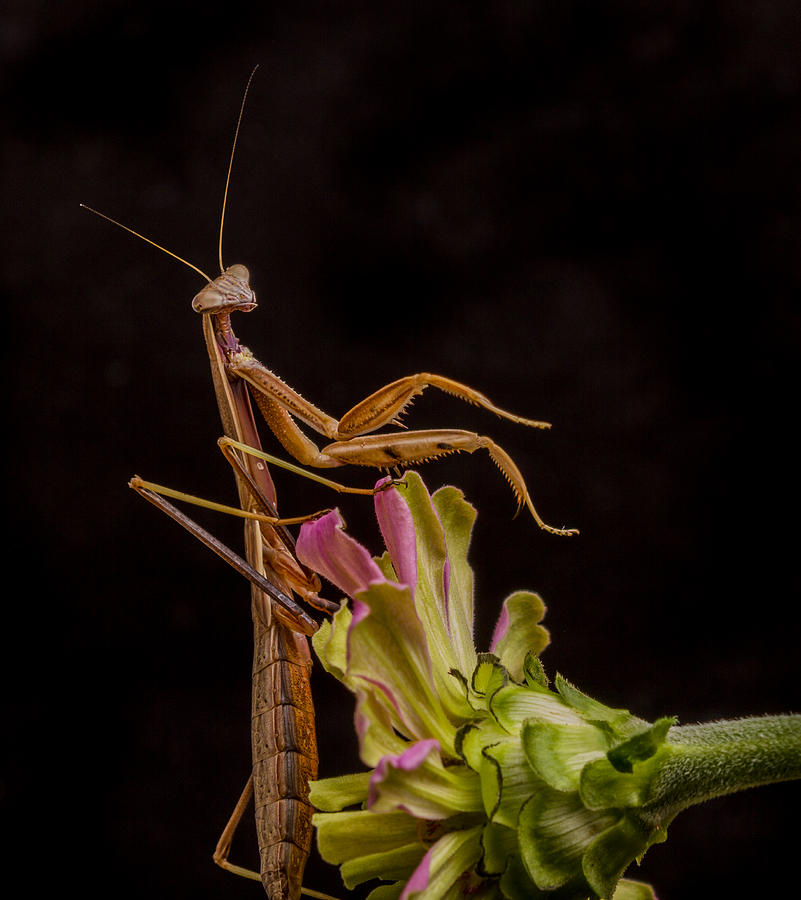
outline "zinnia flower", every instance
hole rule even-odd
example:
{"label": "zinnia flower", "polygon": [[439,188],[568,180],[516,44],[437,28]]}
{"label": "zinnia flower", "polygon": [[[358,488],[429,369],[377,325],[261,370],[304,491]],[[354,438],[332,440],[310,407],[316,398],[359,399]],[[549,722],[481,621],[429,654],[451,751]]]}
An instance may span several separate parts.
{"label": "zinnia flower", "polygon": [[[538,595],[520,590],[506,599],[487,654],[477,653],[473,643],[473,575],[466,559],[475,512],[458,489],[446,486],[430,497],[418,474],[409,471],[401,483],[375,495],[375,508],[387,551],[378,559],[345,533],[337,510],[303,527],[297,546],[299,558],[353,598],[314,638],[314,648],[324,667],[356,695],[355,724],[364,772],[316,781],[310,790],[321,857],[339,866],[347,888],[375,879],[385,882],[370,893],[369,900],[464,897],[569,900],[614,896],[615,900],[646,900],[655,896],[648,885],[619,878],[631,860],[664,834],[659,827],[644,827],[626,808],[636,793],[642,764],[658,753],[670,720],[652,726],[624,711],[604,707],[558,677],[552,691],[537,655],[549,643],[540,621],[545,609]],[[594,773],[595,763],[612,768],[612,790],[608,772]],[[593,773],[586,791],[582,784],[585,771]],[[615,751],[617,769],[609,762],[609,751]]]}

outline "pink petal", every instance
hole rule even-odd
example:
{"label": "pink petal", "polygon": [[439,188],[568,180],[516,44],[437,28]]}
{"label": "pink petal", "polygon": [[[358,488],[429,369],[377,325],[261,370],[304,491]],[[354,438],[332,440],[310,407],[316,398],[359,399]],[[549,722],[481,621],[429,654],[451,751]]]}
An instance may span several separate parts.
{"label": "pink petal", "polygon": [[[396,488],[392,487],[374,495],[375,510],[381,532],[390,555],[399,582],[409,587],[414,595],[417,581],[417,550],[414,523],[409,508]],[[385,478],[376,483],[377,487],[389,480]]]}
{"label": "pink petal", "polygon": [[398,900],[406,900],[413,893],[425,890],[428,885],[430,877],[430,868],[433,849],[433,846],[425,855],[407,882]]}
{"label": "pink petal", "polygon": [[368,800],[367,807],[369,808],[375,801],[376,794],[381,783],[387,776],[390,767],[404,771],[412,771],[420,766],[434,749],[440,751],[440,744],[438,740],[432,739],[421,740],[415,743],[402,753],[397,755],[386,755],[379,761],[370,779]]}
{"label": "pink petal", "polygon": [[490,645],[490,652],[494,652],[497,644],[507,633],[510,623],[510,615],[506,603],[504,603],[500,614],[494,629]]}
{"label": "pink petal", "polygon": [[404,706],[398,701],[396,693],[387,680],[381,680],[377,678],[371,678],[363,674],[359,677],[366,683],[377,689],[385,698],[402,722],[404,721]]}
{"label": "pink petal", "polygon": [[298,559],[352,597],[356,592],[366,589],[370,583],[386,580],[366,548],[343,531],[344,525],[340,512],[336,509],[315,520],[303,523],[296,545]]}
{"label": "pink petal", "polygon": [[370,609],[368,605],[358,599],[354,599],[353,604],[353,613],[351,622],[348,629],[348,634],[350,634],[351,629],[364,620],[370,613]]}
{"label": "pink petal", "polygon": [[443,582],[443,594],[445,598],[446,607],[446,611],[448,615],[448,627],[450,632],[450,574],[451,566],[450,559],[446,557],[443,567],[443,574],[442,578]]}

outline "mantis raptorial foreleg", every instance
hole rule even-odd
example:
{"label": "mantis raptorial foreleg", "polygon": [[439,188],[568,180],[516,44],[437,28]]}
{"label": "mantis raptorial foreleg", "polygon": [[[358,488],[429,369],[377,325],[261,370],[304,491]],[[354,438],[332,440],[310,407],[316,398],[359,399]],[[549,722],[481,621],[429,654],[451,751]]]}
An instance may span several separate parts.
{"label": "mantis raptorial foreleg", "polygon": [[[556,528],[546,524],[536,511],[520,471],[505,451],[489,438],[464,430],[432,430],[365,436],[388,424],[400,424],[399,419],[412,400],[430,385],[516,423],[543,429],[550,427],[549,423],[525,418],[497,407],[485,395],[466,385],[441,375],[422,373],[401,378],[374,392],[337,420],[304,398],[264,365],[236,339],[230,324],[230,314],[234,311],[251,312],[258,304],[249,283],[249,272],[245,266],[233,265],[204,287],[192,301],[193,310],[204,315],[204,321],[214,320],[217,350],[225,358],[224,368],[229,379],[246,383],[267,424],[287,451],[302,464],[323,468],[351,465],[362,465],[386,468],[407,466],[453,453],[486,449],[511,485],[519,505],[525,504],[540,527],[554,534],[568,535],[577,533],[576,529]],[[321,449],[303,433],[295,419],[332,441]]]}
{"label": "mantis raptorial foreleg", "polygon": [[501,417],[516,423],[539,429],[550,429],[550,423],[525,418],[499,408],[483,394],[468,386],[449,378],[431,373],[419,373],[401,378],[379,389],[355,406],[340,419],[336,438],[341,439],[371,432],[391,422],[397,423],[400,417],[416,396],[420,394],[428,387],[434,387],[467,402],[481,407]]}
{"label": "mantis raptorial foreleg", "polygon": [[[321,468],[355,465],[383,468],[404,467],[459,452],[471,453],[485,448],[513,489],[519,505],[525,504],[539,526],[550,533],[565,535],[577,533],[576,529],[556,528],[545,523],[535,508],[522,475],[510,456],[497,444],[488,437],[460,429],[437,429],[378,434],[369,433],[390,422],[396,423],[413,398],[429,386],[433,386],[514,422],[541,429],[550,428],[549,423],[524,418],[500,409],[481,393],[454,380],[429,373],[423,373],[400,379],[375,392],[355,406],[338,421],[329,416],[307,401],[264,366],[245,347],[229,355],[229,371],[247,382],[255,401],[272,431],[288,452],[303,464]],[[296,418],[333,441],[321,449],[299,429]]]}
{"label": "mantis raptorial foreleg", "polygon": [[[449,378],[431,373],[420,373],[401,378],[379,389],[356,405],[337,421],[305,399],[255,358],[249,350],[241,348],[240,353],[229,354],[229,371],[246,381],[259,393],[277,403],[288,413],[331,440],[341,441],[375,431],[389,423],[399,424],[400,418],[412,401],[428,387],[434,387],[518,424],[541,429],[550,429],[550,423],[525,418],[499,408],[484,395],[468,386]],[[245,269],[239,266],[232,268]]]}

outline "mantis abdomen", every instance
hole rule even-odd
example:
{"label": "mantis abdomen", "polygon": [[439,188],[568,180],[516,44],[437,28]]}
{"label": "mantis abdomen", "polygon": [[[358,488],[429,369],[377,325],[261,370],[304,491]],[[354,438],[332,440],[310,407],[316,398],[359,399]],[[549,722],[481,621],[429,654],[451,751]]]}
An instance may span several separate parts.
{"label": "mantis abdomen", "polygon": [[308,782],[316,777],[318,764],[313,709],[309,680],[311,662],[307,640],[274,620],[266,626],[254,607],[254,644],[252,722],[253,785],[262,882],[269,898],[299,898],[304,866],[310,850],[313,810],[308,801]]}

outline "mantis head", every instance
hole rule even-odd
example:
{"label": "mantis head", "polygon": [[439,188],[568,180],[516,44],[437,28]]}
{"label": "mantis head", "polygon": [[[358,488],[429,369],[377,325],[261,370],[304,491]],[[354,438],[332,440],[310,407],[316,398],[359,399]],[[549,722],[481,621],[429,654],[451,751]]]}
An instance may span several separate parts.
{"label": "mantis head", "polygon": [[203,314],[218,314],[229,313],[235,310],[250,311],[255,308],[257,304],[255,294],[249,284],[249,272],[245,266],[236,264],[229,267],[220,275],[203,288],[194,298],[192,302],[192,308],[197,312]]}

